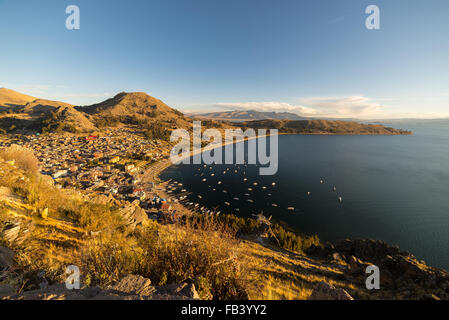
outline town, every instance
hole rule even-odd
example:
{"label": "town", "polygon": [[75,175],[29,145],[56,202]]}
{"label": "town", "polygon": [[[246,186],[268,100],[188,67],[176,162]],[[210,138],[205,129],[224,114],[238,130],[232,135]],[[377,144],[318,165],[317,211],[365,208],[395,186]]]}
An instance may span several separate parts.
{"label": "town", "polygon": [[[64,135],[58,134],[36,135],[18,135],[0,142],[0,148],[16,145],[33,150],[40,163],[41,174],[58,188],[80,190],[85,197],[102,204],[110,204],[120,208],[120,213],[129,220],[129,224],[139,224],[148,217],[155,219],[161,218],[162,214],[173,210],[173,205],[176,199],[165,199],[165,187],[159,188],[154,185],[154,181],[147,177],[156,178],[156,175],[145,175],[148,168],[152,165],[163,160],[167,160],[170,152],[170,143],[160,140],[149,140],[137,134],[135,128],[126,127],[108,129],[97,135]],[[157,168],[157,174],[162,168]]]}

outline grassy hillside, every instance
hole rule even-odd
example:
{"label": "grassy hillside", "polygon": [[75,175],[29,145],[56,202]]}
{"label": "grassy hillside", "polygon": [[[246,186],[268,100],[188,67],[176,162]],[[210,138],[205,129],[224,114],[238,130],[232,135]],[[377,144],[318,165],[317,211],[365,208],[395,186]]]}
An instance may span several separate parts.
{"label": "grassy hillside", "polygon": [[34,97],[20,93],[10,89],[4,88],[0,88],[0,110],[3,111],[10,109],[14,109],[16,107],[25,105],[27,103],[32,101],[36,99]]}

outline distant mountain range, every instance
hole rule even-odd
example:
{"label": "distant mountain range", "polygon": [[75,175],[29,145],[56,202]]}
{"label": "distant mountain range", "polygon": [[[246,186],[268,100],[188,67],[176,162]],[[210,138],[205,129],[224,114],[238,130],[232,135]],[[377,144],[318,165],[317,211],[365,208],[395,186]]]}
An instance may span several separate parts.
{"label": "distant mountain range", "polygon": [[238,110],[233,111],[213,112],[210,113],[196,114],[194,116],[197,118],[203,118],[208,119],[229,121],[234,122],[238,122],[258,120],[266,120],[270,119],[275,120],[300,120],[311,119],[309,118],[301,117],[296,114],[287,112],[264,112],[253,110],[244,111]]}

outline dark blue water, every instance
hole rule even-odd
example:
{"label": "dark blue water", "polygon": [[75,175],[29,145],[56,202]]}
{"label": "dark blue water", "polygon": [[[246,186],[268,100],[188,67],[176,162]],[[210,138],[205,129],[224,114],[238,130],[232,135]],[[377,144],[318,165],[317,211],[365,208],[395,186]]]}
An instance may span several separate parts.
{"label": "dark blue water", "polygon": [[[398,245],[433,266],[449,269],[449,122],[403,122],[390,125],[411,130],[415,133],[411,136],[318,136],[288,135],[279,137],[279,170],[275,176],[259,176],[258,165],[216,165],[204,167],[200,165],[182,165],[169,168],[162,175],[162,179],[172,179],[183,183],[183,187],[191,192],[188,201],[197,202],[208,207],[242,216],[249,216],[261,212],[287,224],[301,232],[318,235],[322,240],[335,240],[347,238],[364,238],[379,239]],[[337,201],[342,196],[342,202]]]}

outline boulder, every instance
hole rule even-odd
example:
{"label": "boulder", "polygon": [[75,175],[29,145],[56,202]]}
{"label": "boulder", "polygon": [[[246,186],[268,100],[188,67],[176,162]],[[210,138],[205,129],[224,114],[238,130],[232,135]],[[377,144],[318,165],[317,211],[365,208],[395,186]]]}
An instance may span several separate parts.
{"label": "boulder", "polygon": [[0,297],[4,296],[8,296],[13,295],[15,294],[16,290],[15,288],[9,285],[0,285]]}
{"label": "boulder", "polygon": [[144,224],[148,219],[148,217],[145,211],[145,210],[138,206],[133,205],[128,203],[128,204],[124,206],[119,209],[119,213],[125,221],[128,226],[132,228],[134,228],[138,225],[140,224]]}
{"label": "boulder", "polygon": [[1,246],[0,247],[0,272],[2,268],[3,269],[12,267],[14,260],[14,252],[8,248]]}
{"label": "boulder", "polygon": [[332,255],[332,260],[339,264],[346,264],[345,260],[340,253],[336,252],[335,251]]}
{"label": "boulder", "polygon": [[157,290],[151,284],[151,280],[138,275],[128,275],[120,280],[118,283],[108,288],[109,291],[122,295],[137,295],[150,296]]}
{"label": "boulder", "polygon": [[343,289],[334,287],[333,285],[323,282],[319,282],[321,283],[316,284],[311,295],[310,296],[308,300],[355,300]]}
{"label": "boulder", "polygon": [[200,299],[198,294],[193,283],[182,283],[180,284],[174,283],[169,285],[161,286],[157,287],[157,293],[160,294],[166,294],[176,296],[186,296],[187,298],[194,299]]}
{"label": "boulder", "polygon": [[366,268],[371,264],[362,261],[356,257],[355,256],[351,256],[349,259],[348,272],[351,274],[365,274]]}

